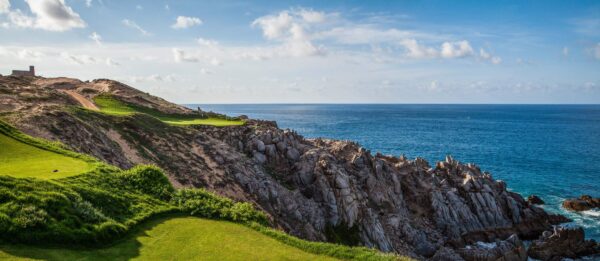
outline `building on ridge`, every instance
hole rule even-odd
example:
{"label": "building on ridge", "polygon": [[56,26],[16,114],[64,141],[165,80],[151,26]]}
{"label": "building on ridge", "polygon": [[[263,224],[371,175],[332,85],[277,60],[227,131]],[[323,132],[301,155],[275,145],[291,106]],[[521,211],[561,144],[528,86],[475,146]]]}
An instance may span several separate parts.
{"label": "building on ridge", "polygon": [[14,76],[35,76],[35,71],[34,66],[29,66],[29,71],[17,70],[13,70],[11,75]]}

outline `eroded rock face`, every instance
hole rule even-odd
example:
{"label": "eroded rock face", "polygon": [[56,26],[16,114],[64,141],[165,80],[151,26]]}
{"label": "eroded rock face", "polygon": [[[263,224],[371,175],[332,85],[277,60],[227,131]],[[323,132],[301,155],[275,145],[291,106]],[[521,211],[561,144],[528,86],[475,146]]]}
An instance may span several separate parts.
{"label": "eroded rock face", "polygon": [[[62,110],[59,106],[73,103],[50,86],[37,87],[35,82],[18,82],[24,88],[37,90],[47,96],[56,96],[50,110],[32,103],[31,99],[20,99],[17,94],[1,94],[9,91],[0,90],[0,100],[19,100],[18,105],[0,111],[7,112],[10,123],[32,135],[61,141],[78,151],[90,154],[126,169],[136,163],[129,156],[134,149],[137,161],[153,163],[166,170],[171,181],[180,186],[201,187],[234,199],[252,202],[270,215],[274,224],[292,234],[310,240],[331,240],[336,238],[357,239],[360,245],[396,252],[422,259],[453,260],[461,258],[456,251],[476,242],[494,242],[508,238],[514,234],[522,238],[536,238],[554,224],[566,221],[565,217],[552,215],[529,203],[518,194],[507,191],[505,183],[492,178],[491,174],[481,171],[475,164],[464,164],[450,157],[432,167],[427,161],[419,158],[412,160],[372,153],[353,142],[319,139],[306,139],[294,131],[279,129],[274,122],[249,120],[245,126],[224,127],[196,126],[189,128],[171,127],[149,116],[118,117],[89,113],[75,113]],[[114,95],[126,94],[127,101],[150,103],[143,105],[168,111],[185,110],[144,94],[136,94],[132,87],[125,88],[107,79],[76,86],[74,91],[95,87],[96,94],[109,91]],[[0,88],[7,83],[0,80]]]}
{"label": "eroded rock face", "polygon": [[556,226],[552,232],[546,230],[539,239],[532,242],[528,251],[528,253],[531,257],[542,260],[561,260],[564,258],[576,258],[589,255],[600,254],[600,244],[599,244],[592,240],[585,240],[584,235],[584,231],[581,227],[575,228],[568,228]]}
{"label": "eroded rock face", "polygon": [[469,245],[464,248],[459,249],[458,251],[464,260],[469,261],[527,261],[527,252],[525,246],[515,233],[505,240],[492,243],[483,243],[479,242],[473,245]]}
{"label": "eroded rock face", "polygon": [[583,211],[588,210],[594,208],[600,208],[600,198],[594,198],[588,195],[583,195],[578,198],[573,198],[564,200],[562,204],[562,205],[565,209],[573,211]]}

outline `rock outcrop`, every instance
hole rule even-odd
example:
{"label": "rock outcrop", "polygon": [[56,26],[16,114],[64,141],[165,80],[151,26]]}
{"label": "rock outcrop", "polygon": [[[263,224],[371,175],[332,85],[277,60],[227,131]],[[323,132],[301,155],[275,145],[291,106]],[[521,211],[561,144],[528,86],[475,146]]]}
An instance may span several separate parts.
{"label": "rock outcrop", "polygon": [[479,242],[473,245],[469,245],[464,248],[459,249],[458,251],[463,259],[467,261],[527,261],[527,251],[523,243],[515,233],[505,240],[489,243],[483,243]]}
{"label": "rock outcrop", "polygon": [[[246,125],[220,128],[208,126],[177,127],[168,125],[152,117],[141,115],[119,117],[83,110],[65,109],[65,105],[77,104],[69,96],[52,88],[53,84],[78,92],[91,100],[96,95],[107,92],[118,96],[123,94],[122,100],[169,112],[194,113],[189,110],[137,91],[130,87],[108,80],[86,82],[70,81],[68,85],[46,80],[44,87],[35,81],[12,77],[1,77],[0,82],[0,101],[11,101],[11,106],[0,106],[0,111],[9,122],[30,135],[61,141],[78,151],[90,154],[112,164],[125,168],[141,163],[153,163],[166,170],[171,181],[177,186],[204,187],[214,192],[234,199],[252,202],[271,216],[273,224],[290,233],[309,240],[334,241],[349,244],[357,244],[400,253],[421,259],[460,260],[461,256],[457,251],[477,242],[501,242],[496,250],[488,250],[493,257],[520,248],[516,237],[534,239],[557,223],[564,222],[567,218],[546,213],[543,209],[529,203],[519,194],[508,191],[504,182],[495,179],[475,165],[462,163],[449,156],[432,166],[422,158],[410,159],[371,153],[354,142],[320,139],[306,139],[294,131],[279,129],[275,122],[248,120]],[[25,98],[20,96],[24,91],[33,93]]]}
{"label": "rock outcrop", "polygon": [[553,231],[545,231],[539,239],[532,242],[528,250],[528,255],[536,259],[545,260],[561,260],[564,258],[576,258],[589,255],[600,254],[600,244],[599,244],[592,240],[585,240],[584,236],[584,232],[581,227],[575,228],[571,228],[556,226]]}
{"label": "rock outcrop", "polygon": [[600,208],[600,198],[594,198],[588,195],[583,195],[578,198],[573,198],[564,200],[562,204],[563,207],[568,210],[575,211],[583,211],[588,210],[594,208]]}
{"label": "rock outcrop", "polygon": [[542,205],[546,203],[540,198],[536,195],[530,195],[529,197],[528,195],[527,202],[531,205]]}

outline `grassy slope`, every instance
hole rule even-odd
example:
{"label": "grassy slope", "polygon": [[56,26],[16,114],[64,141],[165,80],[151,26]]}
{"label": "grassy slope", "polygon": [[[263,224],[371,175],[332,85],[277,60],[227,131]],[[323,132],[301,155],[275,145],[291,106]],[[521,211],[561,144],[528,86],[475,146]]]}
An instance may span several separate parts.
{"label": "grassy slope", "polygon": [[150,109],[126,104],[116,99],[109,95],[100,95],[94,98],[94,102],[100,107],[101,111],[108,114],[120,116],[126,116],[135,113],[144,113],[157,118],[166,123],[176,125],[202,125],[225,126],[243,125],[245,123],[240,120],[232,120],[216,118],[203,118],[185,115],[169,115]]}
{"label": "grassy slope", "polygon": [[33,177],[43,179],[61,178],[79,174],[90,171],[94,168],[94,164],[86,161],[46,150],[27,144],[0,133],[0,163],[0,175],[8,175],[21,178],[28,177]]}
{"label": "grassy slope", "polygon": [[[58,155],[81,160],[96,166],[93,170],[81,175],[48,181],[35,178],[18,178],[0,175],[0,243],[0,259],[35,258],[62,260],[96,260],[94,258],[123,260],[141,255],[145,260],[180,254],[182,259],[189,256],[225,257],[235,259],[239,251],[241,258],[257,255],[281,260],[284,256],[300,259],[325,259],[329,257],[358,260],[395,260],[397,256],[386,255],[371,249],[305,241],[266,227],[266,217],[247,203],[237,203],[200,189],[174,190],[160,169],[150,166],[141,166],[125,171],[101,163],[90,157],[67,150],[59,144],[33,138],[0,121],[0,135],[6,135],[27,144]],[[247,226],[239,226],[232,223],[203,220],[194,218],[180,218],[171,222],[157,216],[174,214],[233,221]],[[111,247],[90,249],[46,248],[41,246],[55,245],[98,246],[124,238]],[[207,249],[186,248],[179,243],[186,245],[191,243],[206,245]],[[198,226],[198,222],[205,224],[213,223],[208,227]],[[10,241],[21,245],[8,244]]]}
{"label": "grassy slope", "polygon": [[93,249],[63,249],[32,247],[20,245],[8,245],[0,246],[0,259],[10,259],[19,260],[29,258],[51,260],[200,260],[324,260],[336,260],[333,258],[311,254],[285,244],[245,226],[229,222],[203,219],[191,217],[182,217],[178,218],[160,218],[144,224],[131,236],[107,248]]}

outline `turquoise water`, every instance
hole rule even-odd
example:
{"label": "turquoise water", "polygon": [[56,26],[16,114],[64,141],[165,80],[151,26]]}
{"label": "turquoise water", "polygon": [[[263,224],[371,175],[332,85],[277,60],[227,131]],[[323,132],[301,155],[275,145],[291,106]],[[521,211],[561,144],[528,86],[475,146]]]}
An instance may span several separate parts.
{"label": "turquoise water", "polygon": [[396,155],[404,154],[411,159],[418,156],[429,160],[432,166],[434,161],[442,160],[447,153],[463,162],[473,162],[492,174],[494,178],[505,180],[510,189],[523,195],[536,194],[546,201],[545,209],[566,215],[585,228],[587,237],[600,240],[600,209],[573,214],[559,207],[563,199],[584,194],[600,197],[600,105],[188,105],[192,108],[200,108],[230,115],[247,115],[252,118],[278,121],[279,127],[293,129],[306,137],[323,137],[356,141],[373,152]]}

